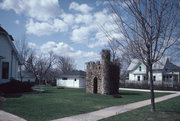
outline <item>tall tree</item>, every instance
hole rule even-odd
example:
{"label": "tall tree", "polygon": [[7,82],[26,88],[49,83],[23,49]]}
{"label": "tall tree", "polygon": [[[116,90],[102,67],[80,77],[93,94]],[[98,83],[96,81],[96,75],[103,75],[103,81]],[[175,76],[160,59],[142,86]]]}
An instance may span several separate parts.
{"label": "tall tree", "polygon": [[113,62],[117,61],[115,60],[118,59],[118,54],[117,54],[119,50],[119,46],[118,41],[114,38],[110,39],[109,39],[108,43],[108,47],[110,50],[112,57],[112,62]]}
{"label": "tall tree", "polygon": [[27,63],[26,66],[26,70],[29,72],[33,73],[39,81],[40,84],[44,79],[45,81],[45,77],[49,71],[56,63],[56,59],[55,55],[51,52],[49,52],[48,55],[44,56],[39,56],[39,57],[34,54],[36,53],[31,53],[29,57],[26,62]]}
{"label": "tall tree", "polygon": [[134,56],[142,62],[148,68],[149,76],[148,80],[150,81],[151,103],[151,111],[155,111],[154,94],[153,74],[152,65],[159,60],[160,60],[168,48],[169,48],[179,39],[180,35],[179,26],[179,21],[178,23],[180,13],[179,4],[178,0],[116,0],[110,1],[109,1],[113,15],[114,22],[116,25],[116,30],[121,34],[125,37],[123,39],[119,40],[119,44],[121,47],[126,49],[131,56]]}
{"label": "tall tree", "polygon": [[19,71],[20,75],[19,74],[20,78],[20,81],[24,80],[23,79],[22,71],[25,69],[26,62],[28,57],[30,54],[32,50],[32,49],[29,48],[28,45],[26,37],[26,35],[23,35],[21,39],[16,41],[15,42],[16,47],[17,49],[22,62],[19,67]]}
{"label": "tall tree", "polygon": [[72,71],[75,70],[75,66],[74,61],[72,58],[63,56],[59,56],[57,59],[57,67],[60,72],[64,74]]}

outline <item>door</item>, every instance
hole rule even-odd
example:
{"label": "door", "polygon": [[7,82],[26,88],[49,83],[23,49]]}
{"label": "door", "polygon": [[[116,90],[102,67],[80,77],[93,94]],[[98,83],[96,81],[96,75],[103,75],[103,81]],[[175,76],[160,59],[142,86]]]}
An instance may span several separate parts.
{"label": "door", "polygon": [[98,81],[96,76],[93,81],[94,82],[93,87],[93,93],[97,93],[98,89]]}

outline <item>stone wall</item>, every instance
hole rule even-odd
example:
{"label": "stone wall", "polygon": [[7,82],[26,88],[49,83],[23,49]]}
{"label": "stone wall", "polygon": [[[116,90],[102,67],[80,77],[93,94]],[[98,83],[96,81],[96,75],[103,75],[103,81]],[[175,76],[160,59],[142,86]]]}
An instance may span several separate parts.
{"label": "stone wall", "polygon": [[108,50],[102,50],[101,55],[101,63],[100,61],[94,62],[87,62],[86,65],[86,92],[92,93],[107,94],[114,94],[118,93],[119,83],[119,65],[114,63],[110,62],[110,56],[111,58],[110,51]]}

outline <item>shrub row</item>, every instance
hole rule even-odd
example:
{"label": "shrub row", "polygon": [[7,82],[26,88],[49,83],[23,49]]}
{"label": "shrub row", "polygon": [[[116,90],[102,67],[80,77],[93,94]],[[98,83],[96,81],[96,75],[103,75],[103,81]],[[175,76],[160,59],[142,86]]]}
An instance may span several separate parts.
{"label": "shrub row", "polygon": [[22,82],[15,80],[13,80],[7,83],[1,84],[0,87],[0,93],[2,94],[15,93],[19,93],[28,92],[32,91],[32,86],[34,86],[34,83],[30,82]]}
{"label": "shrub row", "polygon": [[[149,84],[145,83],[133,83],[127,82],[129,83],[120,83],[120,87],[123,88],[128,88],[143,89],[150,89],[150,88]],[[178,84],[172,87],[171,87],[167,85],[160,84],[156,85],[154,85],[154,89],[159,90],[180,90],[180,83],[178,83]]]}

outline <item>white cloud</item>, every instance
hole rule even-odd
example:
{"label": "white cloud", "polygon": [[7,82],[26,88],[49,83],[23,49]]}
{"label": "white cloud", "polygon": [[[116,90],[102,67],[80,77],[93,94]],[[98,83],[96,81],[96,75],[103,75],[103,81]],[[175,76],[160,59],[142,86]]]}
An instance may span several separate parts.
{"label": "white cloud", "polygon": [[33,50],[39,49],[38,48],[36,44],[32,42],[28,42],[27,44],[29,45],[27,46]]}
{"label": "white cloud", "polygon": [[[95,39],[98,40],[93,43],[91,43],[87,46],[90,48],[93,48],[101,46],[106,46],[108,44],[109,40],[104,34],[103,32],[98,32],[97,34],[96,32]],[[110,32],[111,37],[112,37],[117,40],[119,40],[123,38],[123,35],[116,32]]]}
{"label": "white cloud", "polygon": [[87,58],[85,59],[96,58],[96,60],[99,56],[96,53],[91,51],[90,52],[80,51],[82,50],[77,50],[67,44],[63,42],[59,42],[49,41],[47,43],[43,44],[40,48],[41,51],[45,53],[47,53],[51,51],[58,55],[65,56],[69,56],[75,58],[75,59],[80,58],[85,58],[83,59]]}
{"label": "white cloud", "polygon": [[80,43],[85,42],[85,41],[90,39],[92,35],[92,33],[94,30],[95,29],[94,26],[82,26],[82,27],[74,29],[72,32],[71,40],[75,42]]}
{"label": "white cloud", "polygon": [[74,23],[74,19],[75,19],[74,15],[65,13],[64,13],[62,14],[61,15],[61,16],[64,22],[70,25],[72,25]]}
{"label": "white cloud", "polygon": [[16,20],[15,23],[16,24],[18,25],[20,22],[19,20]]}
{"label": "white cloud", "polygon": [[96,6],[104,5],[108,5],[109,3],[109,1],[103,0],[105,1],[98,0],[100,1],[96,1]]}
{"label": "white cloud", "polygon": [[58,55],[65,55],[74,51],[74,49],[67,44],[62,42],[57,43],[53,41],[48,41],[48,42],[44,44],[41,46],[41,50],[45,52],[50,52],[51,51]]}
{"label": "white cloud", "polygon": [[90,14],[78,14],[77,16],[76,14],[75,21],[75,22],[79,24],[80,23],[91,24],[93,21],[93,16]]}
{"label": "white cloud", "polygon": [[59,19],[54,19],[51,23],[45,22],[34,22],[33,18],[32,20],[31,18],[26,24],[26,33],[31,34],[33,34],[39,36],[45,35],[49,35],[56,32],[64,32],[68,31],[68,25],[66,23]]}
{"label": "white cloud", "polygon": [[[24,14],[29,17],[28,18],[26,22],[26,33],[31,34],[38,35],[36,36],[50,35],[54,33],[63,32],[67,32],[71,33],[71,36],[69,37],[73,42],[86,44],[89,48],[93,48],[102,46],[106,45],[108,41],[101,29],[98,28],[99,24],[101,26],[107,31],[111,33],[116,38],[121,37],[115,31],[111,31],[115,28],[116,25],[112,23],[112,14],[108,12],[110,11],[108,9],[104,8],[104,9],[100,11],[94,12],[92,7],[87,5],[88,4],[80,4],[76,2],[74,2],[70,3],[69,8],[71,10],[79,11],[74,14],[70,13],[62,12],[59,5],[58,0],[29,0],[31,1],[23,0],[3,0],[0,4],[0,9],[10,10],[14,10],[17,14]],[[101,5],[107,4],[106,1],[100,1],[95,4],[99,5],[103,4]],[[16,24],[20,23],[18,22],[20,21],[16,20]],[[98,34],[101,33],[101,36]]]}
{"label": "white cloud", "polygon": [[80,23],[80,26],[76,26],[71,29],[73,29],[72,32],[71,40],[78,43],[84,43],[88,41],[87,46],[87,47],[92,48],[108,45],[107,44],[109,40],[106,37],[105,33],[103,32],[102,28],[108,32],[113,38],[120,39],[121,37],[121,35],[114,29],[118,27],[116,26],[118,25],[114,24],[114,21],[112,17],[113,15],[115,19],[115,17],[113,14],[109,13],[108,9],[103,9],[102,11],[89,14],[76,14],[75,22],[79,25]]}
{"label": "white cloud", "polygon": [[58,1],[59,0],[4,0],[4,1],[0,3],[0,8],[2,9],[9,10],[13,10],[16,12],[14,13],[20,14],[24,14],[28,16],[29,17],[37,19],[37,20],[46,21],[57,16],[60,12]]}
{"label": "white cloud", "polygon": [[74,59],[77,65],[78,69],[84,69],[84,66],[85,62],[97,60],[99,60],[100,56],[100,55],[92,51],[84,51],[75,49],[69,45],[63,42],[59,42],[49,41],[45,43],[40,46],[39,46],[32,42],[28,42],[28,46],[32,49],[37,51],[37,55],[35,56],[39,57],[42,54],[46,56],[48,54],[46,53],[52,52],[57,55],[62,56],[66,56],[70,57]]}
{"label": "white cloud", "polygon": [[75,2],[72,2],[69,7],[70,10],[73,10],[78,11],[83,13],[87,13],[93,10],[94,9],[86,4],[79,4]]}

